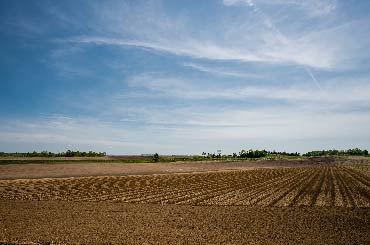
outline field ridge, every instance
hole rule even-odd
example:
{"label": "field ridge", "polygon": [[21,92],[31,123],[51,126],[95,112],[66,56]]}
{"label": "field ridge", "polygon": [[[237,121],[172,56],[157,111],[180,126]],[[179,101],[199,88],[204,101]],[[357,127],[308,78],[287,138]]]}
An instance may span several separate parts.
{"label": "field ridge", "polygon": [[334,207],[370,207],[370,177],[353,168],[342,166],[328,166],[319,166],[288,168],[221,171],[199,173],[148,175],[91,177],[6,180],[0,180],[0,199],[7,200],[35,200],[50,201],[59,200],[82,201],[110,201],[130,203],[199,205],[210,206],[258,206],[281,207],[300,207],[304,206],[311,207],[319,206]]}

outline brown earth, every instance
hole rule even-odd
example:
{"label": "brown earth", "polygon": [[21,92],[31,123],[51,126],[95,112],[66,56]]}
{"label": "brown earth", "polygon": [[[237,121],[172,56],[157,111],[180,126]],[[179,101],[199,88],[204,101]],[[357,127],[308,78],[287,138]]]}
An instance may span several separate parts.
{"label": "brown earth", "polygon": [[243,206],[274,206],[278,207],[293,206],[361,207],[370,207],[370,177],[352,168],[340,166],[311,166],[309,167],[283,168],[267,168],[247,170],[217,171],[211,172],[120,176],[83,177],[4,180],[0,180],[0,199],[14,200],[40,200],[47,201],[51,200],[86,201],[114,201],[134,203],[167,204],[212,205]]}
{"label": "brown earth", "polygon": [[[317,158],[306,161],[282,161],[195,163],[175,163],[145,164],[147,168],[124,164],[119,166],[104,168],[105,164],[99,165],[82,164],[61,174],[51,168],[30,165],[13,165],[14,172],[1,173],[0,188],[0,241],[7,242],[72,243],[179,244],[298,244],[370,244],[370,166],[367,161],[328,159]],[[32,179],[14,179],[21,174],[20,170],[26,171]],[[64,178],[49,178],[35,179],[38,169],[42,176],[56,177],[69,176]],[[76,164],[40,164],[52,167],[72,166]],[[87,173],[98,175],[100,171],[108,176],[82,176]],[[172,174],[161,174],[167,170]],[[139,172],[141,175],[128,175]],[[94,171],[88,169],[93,165]]]}
{"label": "brown earth", "polygon": [[51,243],[60,244],[193,244],[370,244],[370,210],[366,209],[294,207],[264,208],[256,207],[234,206],[227,207],[215,206],[165,205],[101,202],[28,201],[27,201],[0,201],[0,241],[16,243],[31,242],[45,244]]}
{"label": "brown earth", "polygon": [[[105,162],[61,163],[19,164],[8,164],[0,165],[0,179],[18,179],[41,178],[77,177],[88,176],[113,176],[132,175],[155,174],[178,173],[204,172],[211,171],[252,169],[257,168],[270,168],[283,167],[306,166],[314,164],[322,164],[323,160],[319,161],[315,160],[265,160],[263,161],[216,161],[184,162],[140,163],[109,163]],[[327,160],[327,164],[331,164],[332,160]]]}
{"label": "brown earth", "polygon": [[[154,157],[150,155],[114,155],[116,156],[112,156],[90,157],[24,157],[4,156],[0,156],[0,160],[48,160],[52,161],[57,160],[73,161],[80,160],[92,160],[97,161],[102,160],[100,161],[115,160],[150,160]],[[191,158],[194,156],[188,155],[162,155],[160,156],[162,159],[185,158]]]}

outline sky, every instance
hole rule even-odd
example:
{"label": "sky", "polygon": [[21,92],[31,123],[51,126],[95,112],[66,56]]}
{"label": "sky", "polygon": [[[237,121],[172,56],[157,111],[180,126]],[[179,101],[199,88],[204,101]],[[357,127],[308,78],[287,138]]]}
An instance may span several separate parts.
{"label": "sky", "polygon": [[1,0],[0,8],[0,151],[8,152],[84,150],[103,151],[109,154],[198,154],[220,150],[224,153],[238,152],[242,149],[262,149],[303,153],[308,151],[326,149],[370,148],[370,1],[364,0],[193,0],[181,1],[159,0],[82,1],[78,0],[46,1]]}

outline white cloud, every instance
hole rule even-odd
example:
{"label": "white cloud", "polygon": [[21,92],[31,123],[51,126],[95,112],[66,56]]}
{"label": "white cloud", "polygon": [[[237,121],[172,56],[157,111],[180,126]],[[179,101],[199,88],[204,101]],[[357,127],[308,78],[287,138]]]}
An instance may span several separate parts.
{"label": "white cloud", "polygon": [[272,0],[274,1],[268,0],[223,0],[224,5],[228,6],[239,5],[244,4],[248,6],[253,7],[257,5],[284,5],[299,9],[305,12],[308,16],[315,17],[326,15],[332,12],[336,9],[337,5],[337,0],[312,0],[308,1],[302,0]]}
{"label": "white cloud", "polygon": [[228,6],[230,6],[240,4],[247,4],[249,6],[254,6],[254,4],[252,0],[223,0],[223,3]]}
{"label": "white cloud", "polygon": [[186,67],[189,67],[199,71],[211,74],[218,76],[234,77],[241,78],[261,78],[261,76],[255,73],[244,73],[235,71],[227,70],[222,68],[216,67],[210,67],[193,63],[186,63],[182,64]]}
{"label": "white cloud", "polygon": [[279,40],[275,34],[264,34],[265,46],[263,44],[259,50],[250,50],[245,46],[233,47],[231,48],[216,44],[210,41],[186,40],[176,40],[172,41],[168,40],[154,41],[143,41],[101,37],[79,37],[68,40],[70,42],[90,44],[105,45],[130,46],[170,53],[177,55],[214,60],[232,60],[246,62],[262,62],[281,64],[295,64],[324,69],[332,69],[336,62],[333,50],[337,50],[335,45],[328,49],[319,46],[304,38],[297,40],[290,40],[284,43]]}
{"label": "white cloud", "polygon": [[[334,140],[330,147],[344,148],[353,146],[368,147],[370,115],[361,113],[320,113],[310,110],[300,110],[299,108],[281,107],[252,109],[208,108],[194,106],[190,107],[178,108],[170,110],[156,109],[148,107],[137,107],[138,112],[142,114],[148,123],[133,129],[130,122],[109,122],[102,120],[87,118],[48,117],[29,119],[20,121],[8,120],[0,124],[0,146],[6,150],[8,145],[17,145],[16,150],[21,151],[43,150],[62,151],[69,149],[104,151],[116,154],[136,154],[158,152],[162,154],[173,154],[188,153],[199,154],[204,150],[212,151],[220,147],[230,152],[239,150],[246,147],[253,148],[283,149],[290,151],[302,150],[306,151],[320,148],[321,143],[314,144],[310,141],[325,142],[325,140]],[[68,126],[64,126],[67,120]]]}
{"label": "white cloud", "polygon": [[[369,42],[365,41],[356,46],[356,40],[368,40],[362,38],[363,32],[357,32],[355,28],[359,23],[348,24],[345,19],[322,19],[319,25],[315,22],[307,26],[307,20],[297,11],[285,11],[283,15],[288,15],[290,21],[284,22],[279,22],[279,18],[285,18],[274,12],[269,12],[275,6],[287,6],[294,9],[305,9],[312,15],[318,15],[331,12],[337,5],[335,1],[324,0],[304,1],[272,1],[256,0],[252,1],[232,0],[225,0],[225,5],[232,5],[244,3],[247,7],[244,15],[240,12],[228,12],[231,8],[224,8],[217,14],[218,18],[211,21],[204,19],[200,27],[198,20],[192,16],[191,12],[181,12],[175,15],[164,8],[160,3],[153,1],[147,3],[107,5],[97,9],[93,25],[96,31],[79,36],[63,39],[71,43],[122,46],[145,49],[151,51],[160,52],[200,59],[265,63],[271,64],[298,65],[306,66],[310,68],[330,70],[343,69],[350,65],[351,61],[356,61],[359,56],[364,57],[364,53],[352,47],[359,46],[365,51]],[[265,10],[264,5],[272,7]],[[359,22],[365,23],[367,21],[363,20]],[[233,14],[233,19],[228,15]]]}
{"label": "white cloud", "polygon": [[16,143],[18,145],[24,145],[24,151],[41,150],[45,150],[64,151],[68,149],[79,150],[90,150],[111,152],[115,151],[116,153],[127,154],[134,152],[137,154],[144,153],[151,148],[163,149],[160,144],[140,141],[149,133],[144,129],[141,134],[139,131],[134,132],[128,127],[122,127],[121,123],[116,123],[108,121],[99,120],[95,118],[85,117],[74,118],[60,115],[56,115],[41,118],[25,120],[12,120],[2,121],[0,128],[0,145]]}
{"label": "white cloud", "polygon": [[264,61],[264,58],[254,54],[246,52],[238,52],[238,50],[231,49],[219,46],[210,42],[191,39],[181,42],[174,43],[169,40],[145,41],[100,37],[78,37],[67,41],[71,42],[102,45],[134,46],[135,47],[150,49],[165,52],[171,53],[177,55],[181,55],[188,56],[196,58],[200,58],[216,60],[232,60],[249,61],[260,62]]}
{"label": "white cloud", "polygon": [[159,74],[148,73],[135,76],[129,79],[128,83],[131,87],[131,91],[120,95],[124,97],[157,97],[184,98],[190,100],[199,100],[220,99],[249,101],[258,99],[261,100],[278,100],[292,103],[313,104],[320,105],[331,109],[355,106],[362,104],[370,104],[370,98],[368,95],[370,92],[370,85],[368,80],[353,80],[349,82],[342,82],[345,80],[323,81],[323,84],[312,84],[311,77],[307,77],[307,82],[301,85],[281,86],[265,85],[261,84],[257,85],[230,86],[227,84],[220,86],[215,85],[210,87],[208,83],[202,83],[202,81],[184,79],[176,77],[170,77]]}

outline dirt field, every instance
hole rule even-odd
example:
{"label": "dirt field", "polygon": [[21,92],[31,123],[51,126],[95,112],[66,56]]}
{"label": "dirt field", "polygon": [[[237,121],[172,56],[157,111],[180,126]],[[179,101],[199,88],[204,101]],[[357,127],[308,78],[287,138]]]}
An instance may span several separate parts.
{"label": "dirt field", "polygon": [[312,161],[302,160],[275,160],[273,161],[212,161],[190,162],[153,163],[112,163],[100,162],[68,163],[31,164],[8,164],[0,165],[0,179],[18,179],[41,178],[79,177],[86,176],[113,176],[132,175],[155,174],[178,173],[204,172],[211,171],[252,169],[255,168],[271,168],[282,167],[305,166],[312,165]]}
{"label": "dirt field", "polygon": [[24,180],[6,180],[0,181],[0,199],[14,200],[39,200],[100,201],[114,201],[134,203],[170,204],[209,205],[276,206],[276,207],[295,206],[360,207],[370,207],[370,178],[362,173],[351,168],[331,166],[263,169],[223,171],[187,174],[175,174],[123,176],[87,177],[51,179],[51,178]]}
{"label": "dirt field", "polygon": [[257,207],[235,206],[226,207],[222,206],[163,205],[102,202],[25,201],[0,201],[0,241],[12,241],[13,243],[30,242],[45,244],[52,243],[59,244],[106,244],[110,243],[117,244],[369,244],[370,210],[366,209],[294,207],[264,208]]}
{"label": "dirt field", "polygon": [[[34,178],[35,167],[29,164],[20,166],[18,171],[2,173],[3,178],[0,182],[0,240],[11,242],[103,243],[156,244],[168,243],[173,244],[200,243],[219,244],[266,243],[275,244],[298,243],[313,244],[370,244],[370,165],[367,159],[347,159],[314,159],[308,161],[288,162],[259,162],[263,168],[256,168],[256,162],[206,163],[195,167],[188,163],[174,163],[169,170],[167,164],[157,164],[156,168],[138,169],[136,173],[145,173],[146,175],[128,175],[128,165],[121,165],[121,170],[127,175],[121,176],[112,170],[105,172],[112,176],[92,176],[88,177],[74,173],[76,177],[56,178],[64,175],[40,167],[40,172],[49,178],[35,179],[15,179],[21,169],[27,173],[27,168],[34,169],[30,175]],[[168,169],[171,174],[161,174]],[[73,174],[73,170],[69,169],[67,174]],[[100,167],[95,166],[94,174]],[[14,167],[19,165],[6,165]]]}

